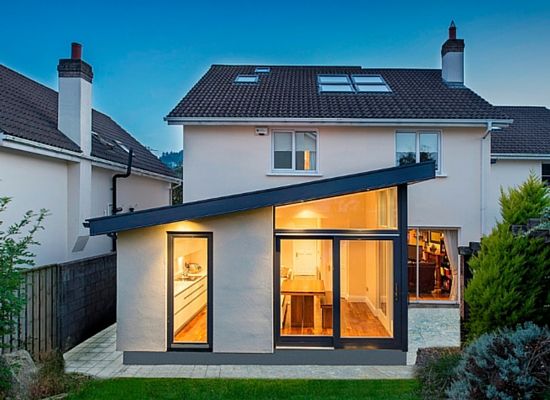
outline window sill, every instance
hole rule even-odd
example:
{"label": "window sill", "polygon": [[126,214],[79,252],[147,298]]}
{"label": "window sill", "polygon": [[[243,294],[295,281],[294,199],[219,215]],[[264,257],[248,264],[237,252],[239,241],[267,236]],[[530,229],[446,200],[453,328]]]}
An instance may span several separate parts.
{"label": "window sill", "polygon": [[271,171],[273,172],[269,172],[265,175],[270,176],[292,176],[303,177],[307,176],[316,177],[322,177],[323,175],[322,173],[316,172],[289,172],[291,171],[285,172],[275,172]]}
{"label": "window sill", "polygon": [[441,172],[442,173],[436,173],[435,178],[446,178],[449,176],[445,173]]}

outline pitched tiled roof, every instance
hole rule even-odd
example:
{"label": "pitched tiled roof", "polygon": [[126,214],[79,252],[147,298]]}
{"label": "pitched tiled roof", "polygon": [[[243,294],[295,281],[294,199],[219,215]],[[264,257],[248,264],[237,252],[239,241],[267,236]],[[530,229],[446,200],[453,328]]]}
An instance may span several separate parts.
{"label": "pitched tiled roof", "polygon": [[491,149],[492,153],[507,154],[546,154],[550,155],[550,110],[544,107],[522,106],[497,106],[497,108],[508,115],[514,120],[510,126],[502,129],[493,131],[491,135]]}
{"label": "pitched tiled roof", "polygon": [[[79,146],[57,129],[58,99],[57,92],[0,64],[0,130],[10,135],[63,149],[80,152]],[[96,133],[92,138],[92,156],[118,163],[127,164],[127,153],[113,141],[118,140],[129,148],[133,148],[135,154],[133,165],[138,168],[166,176],[175,177],[174,172],[168,168],[155,156],[108,116],[92,109],[92,131]]]}
{"label": "pitched tiled roof", "polygon": [[[259,82],[255,84],[234,84],[235,77],[240,74],[253,74],[257,66],[247,65],[213,65],[209,70],[169,114],[167,118],[188,117],[199,118],[203,117],[284,118],[347,118],[370,119],[507,119],[506,115],[466,87],[451,87],[444,83],[441,76],[441,69],[367,69],[359,67],[329,66],[270,66],[270,73],[259,73]],[[391,93],[319,93],[316,77],[320,74],[380,74],[391,89]]]}

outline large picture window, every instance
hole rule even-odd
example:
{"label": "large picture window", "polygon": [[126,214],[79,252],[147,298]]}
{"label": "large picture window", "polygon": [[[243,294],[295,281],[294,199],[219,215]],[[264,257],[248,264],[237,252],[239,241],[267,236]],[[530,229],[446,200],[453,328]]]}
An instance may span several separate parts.
{"label": "large picture window", "polygon": [[424,131],[418,132],[396,132],[396,166],[418,163],[416,162],[435,161],[437,170],[440,171],[440,132]]}
{"label": "large picture window", "polygon": [[274,172],[296,172],[300,173],[317,172],[318,168],[317,152],[318,144],[318,136],[317,132],[311,131],[273,131],[273,145],[272,168]]}

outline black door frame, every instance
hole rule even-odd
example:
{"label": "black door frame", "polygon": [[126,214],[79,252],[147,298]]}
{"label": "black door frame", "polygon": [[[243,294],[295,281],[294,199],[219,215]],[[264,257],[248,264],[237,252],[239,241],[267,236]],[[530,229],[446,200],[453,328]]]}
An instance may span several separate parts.
{"label": "black door frame", "polygon": [[[304,231],[298,233],[276,232],[275,237],[274,268],[274,338],[276,347],[289,346],[297,346],[350,348],[401,349],[403,344],[403,308],[401,303],[407,300],[401,295],[404,270],[402,266],[401,247],[402,237],[397,230],[383,232],[379,231],[372,233],[349,233],[344,235],[340,232],[327,232],[321,235],[319,231],[309,234]],[[340,330],[341,305],[340,264],[340,242],[349,240],[391,241],[393,250],[393,338],[360,337],[356,338],[342,338]],[[280,331],[280,320],[281,316],[280,301],[280,242],[284,240],[332,240],[333,288],[333,313],[332,336],[281,336]]]}
{"label": "black door frame", "polygon": [[[213,286],[213,232],[175,232],[171,231],[167,233],[168,242],[167,295],[167,350],[172,351],[212,351],[213,345]],[[174,291],[173,279],[174,275],[173,272],[174,238],[207,238],[207,244],[207,318],[207,343],[174,343],[173,322]]]}

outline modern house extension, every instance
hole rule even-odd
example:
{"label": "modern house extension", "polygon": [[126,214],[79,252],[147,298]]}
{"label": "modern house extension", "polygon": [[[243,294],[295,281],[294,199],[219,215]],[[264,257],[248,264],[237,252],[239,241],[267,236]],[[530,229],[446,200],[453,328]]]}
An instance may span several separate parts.
{"label": "modern house extension", "polygon": [[88,220],[91,235],[117,233],[119,238],[118,265],[119,288],[117,322],[117,348],[124,351],[124,363],[255,364],[405,364],[407,348],[407,185],[435,178],[435,162],[430,161],[185,203],[178,205]]}
{"label": "modern house extension", "polygon": [[[45,230],[36,234],[41,246],[32,246],[38,266],[85,258],[111,252],[113,244],[110,236],[91,238],[82,223],[86,218],[167,205],[171,203],[171,185],[182,181],[156,157],[109,116],[92,108],[92,67],[81,59],[82,48],[74,43],[71,58],[60,60],[58,65],[59,91],[55,91],[5,66],[0,65],[0,195],[12,197],[13,201],[2,216],[6,226],[20,219],[27,210],[49,209],[49,215],[44,222]],[[125,179],[112,179],[116,175],[126,175],[130,152],[133,152],[131,174]]]}

